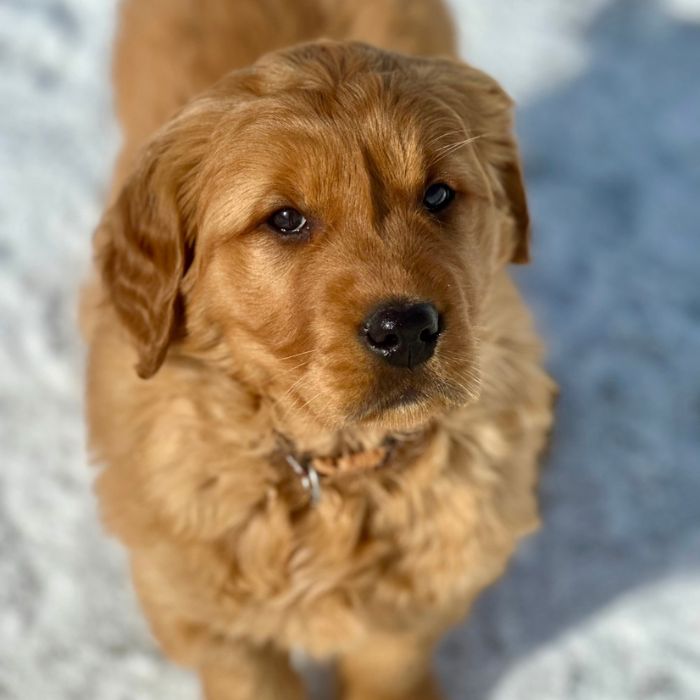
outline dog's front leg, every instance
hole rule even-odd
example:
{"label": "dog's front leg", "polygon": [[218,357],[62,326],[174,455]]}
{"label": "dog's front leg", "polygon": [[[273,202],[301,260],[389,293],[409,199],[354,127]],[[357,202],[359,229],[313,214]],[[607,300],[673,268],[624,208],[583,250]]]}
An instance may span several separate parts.
{"label": "dog's front leg", "polygon": [[420,638],[408,636],[390,636],[380,635],[366,640],[361,647],[343,656],[339,663],[339,670],[342,693],[342,700],[441,700],[442,696],[431,672],[431,662],[433,643]]}
{"label": "dog's front leg", "polygon": [[206,661],[199,669],[205,700],[302,700],[305,696],[301,680],[292,669],[287,655],[271,648],[261,648],[240,643],[228,644],[223,648],[217,649],[216,654]]}

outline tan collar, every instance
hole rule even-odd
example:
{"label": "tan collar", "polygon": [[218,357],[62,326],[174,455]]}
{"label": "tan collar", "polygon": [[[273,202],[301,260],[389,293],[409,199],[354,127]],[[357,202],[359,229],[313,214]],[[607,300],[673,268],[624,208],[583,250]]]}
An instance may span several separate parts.
{"label": "tan collar", "polygon": [[335,457],[314,457],[308,462],[321,476],[336,476],[342,474],[346,474],[369,471],[383,467],[390,457],[393,450],[394,444],[392,440],[386,440],[382,445],[374,449],[342,454]]}
{"label": "tan collar", "polygon": [[285,450],[285,460],[297,476],[305,490],[309,493],[311,504],[317,503],[321,497],[321,483],[322,479],[356,474],[378,470],[386,466],[392,458],[396,446],[395,439],[387,438],[381,446],[368,450],[353,452],[346,452],[336,456],[299,457],[289,450]]}

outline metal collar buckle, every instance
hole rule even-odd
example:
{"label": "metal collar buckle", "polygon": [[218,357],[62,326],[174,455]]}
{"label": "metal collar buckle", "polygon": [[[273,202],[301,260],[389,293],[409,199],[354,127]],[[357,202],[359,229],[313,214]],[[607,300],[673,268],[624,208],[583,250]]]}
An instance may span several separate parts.
{"label": "metal collar buckle", "polygon": [[321,488],[319,474],[310,462],[301,463],[291,454],[287,454],[285,458],[287,462],[292,469],[298,476],[303,487],[309,494],[311,504],[316,505],[320,501],[321,495]]}

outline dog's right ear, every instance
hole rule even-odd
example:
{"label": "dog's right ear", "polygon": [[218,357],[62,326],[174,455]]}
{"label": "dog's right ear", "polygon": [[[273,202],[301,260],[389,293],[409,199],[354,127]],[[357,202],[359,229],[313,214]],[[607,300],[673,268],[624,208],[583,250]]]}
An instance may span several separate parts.
{"label": "dog's right ear", "polygon": [[109,301],[113,304],[119,319],[131,337],[138,355],[136,370],[140,377],[148,378],[156,373],[164,361],[169,345],[180,329],[185,309],[181,283],[196,255],[195,239],[197,234],[196,209],[206,183],[205,162],[212,147],[212,136],[225,118],[233,134],[237,120],[236,106],[245,98],[255,97],[258,78],[255,71],[240,71],[227,76],[200,97],[181,109],[152,139],[144,150],[113,204],[105,213],[96,234],[97,263]]}
{"label": "dog's right ear", "polygon": [[138,355],[137,372],[141,378],[150,378],[161,366],[176,328],[181,280],[185,272],[188,245],[192,245],[181,209],[177,168],[173,168],[172,156],[168,151],[168,138],[152,143],[143,153],[139,163],[125,183],[115,202],[103,216],[97,235],[102,239],[98,254],[98,264],[106,291],[119,319],[131,336]]}

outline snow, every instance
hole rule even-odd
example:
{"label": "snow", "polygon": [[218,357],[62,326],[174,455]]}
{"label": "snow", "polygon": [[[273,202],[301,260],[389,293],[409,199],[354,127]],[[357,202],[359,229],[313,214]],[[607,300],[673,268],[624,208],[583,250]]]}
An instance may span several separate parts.
{"label": "snow", "polygon": [[[534,265],[517,273],[550,345],[549,366],[562,387],[557,426],[542,485],[544,529],[524,545],[505,578],[481,598],[469,622],[451,634],[439,651],[439,669],[452,700],[697,700],[700,696],[700,102],[700,2],[696,0],[492,0],[455,2],[466,56],[501,79],[519,101],[518,124],[526,162],[535,229]],[[118,142],[107,81],[114,0],[4,0],[0,12],[0,699],[37,700],[161,698],[192,700],[198,695],[193,677],[164,662],[150,640],[128,584],[123,552],[103,535],[97,520],[84,448],[81,385],[83,351],[75,330],[75,293],[88,261],[90,235],[98,216]]]}

